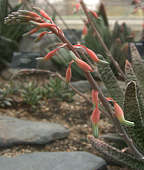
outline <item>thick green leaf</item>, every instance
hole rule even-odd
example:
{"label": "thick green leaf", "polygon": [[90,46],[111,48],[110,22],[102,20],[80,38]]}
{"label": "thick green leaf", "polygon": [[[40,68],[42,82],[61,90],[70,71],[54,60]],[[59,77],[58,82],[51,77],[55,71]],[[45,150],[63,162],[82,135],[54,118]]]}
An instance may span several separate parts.
{"label": "thick green leaf", "polygon": [[143,160],[139,160],[134,157],[136,156],[126,153],[122,152],[121,150],[117,149],[106,143],[105,142],[93,137],[94,136],[89,136],[88,138],[93,147],[99,152],[100,152],[100,153],[104,158],[105,159],[108,161],[113,162],[116,164],[118,164],[122,166],[127,166],[125,167],[131,168],[137,170],[144,170],[144,162]]}
{"label": "thick green leaf", "polygon": [[119,85],[117,80],[110,67],[109,64],[98,64],[98,70],[100,74],[102,80],[109,93],[112,96],[108,96],[106,97],[111,97],[115,100],[116,100],[118,104],[122,107],[123,107],[123,103],[124,95]]}
{"label": "thick green leaf", "polygon": [[124,127],[126,130],[128,134],[132,139],[137,148],[142,152],[144,152],[144,129],[143,122],[138,100],[137,95],[136,83],[133,81],[131,81],[128,85],[126,89],[124,105],[124,111],[126,120],[134,121],[135,125],[134,127]]}
{"label": "thick green leaf", "polygon": [[141,57],[134,44],[131,43],[130,46],[132,61],[132,66],[134,70],[136,76],[138,80],[138,85],[143,96],[144,96],[144,63]]}

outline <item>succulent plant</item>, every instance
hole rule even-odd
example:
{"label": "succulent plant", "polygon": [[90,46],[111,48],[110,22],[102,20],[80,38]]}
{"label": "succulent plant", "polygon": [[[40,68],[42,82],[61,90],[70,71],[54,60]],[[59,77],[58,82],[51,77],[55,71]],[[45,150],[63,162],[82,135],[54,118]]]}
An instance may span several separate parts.
{"label": "succulent plant", "polygon": [[16,5],[15,7],[11,7],[9,1],[7,0],[0,0],[0,64],[4,66],[6,65],[6,63],[11,61],[11,57],[13,52],[18,50],[18,42],[22,36],[22,35],[26,29],[26,26],[24,25],[16,25],[18,24],[8,25],[4,24],[4,19],[10,12],[15,11],[21,7],[21,4]]}
{"label": "succulent plant", "polygon": [[[104,70],[102,70],[99,65],[99,71],[102,79],[109,92],[111,98],[112,97],[119,102],[118,103],[123,107],[123,109],[125,114],[125,118],[134,122],[135,126],[131,127],[122,125],[122,127],[127,134],[134,146],[138,152],[138,156],[131,150],[130,149],[128,145],[124,144],[125,140],[122,141],[122,135],[121,133],[117,133],[117,135],[108,135],[100,137],[100,139],[94,138],[93,136],[89,136],[88,138],[90,142],[96,150],[100,152],[100,153],[107,161],[112,162],[116,164],[121,166],[125,166],[132,169],[139,170],[144,170],[144,111],[143,113],[144,105],[143,90],[144,86],[143,79],[144,81],[144,76],[142,71],[144,68],[144,64],[134,44],[131,43],[130,47],[131,53],[132,64],[127,61],[126,63],[125,70],[127,79],[126,82],[127,86],[124,93],[122,91],[118,85],[114,85],[118,83],[109,67],[107,65],[103,66]],[[110,90],[109,86],[112,86],[113,90]],[[121,148],[118,142],[119,140],[122,145],[121,144]],[[111,82],[115,82],[113,83],[111,84]],[[109,68],[109,71],[105,71],[108,70]]]}
{"label": "succulent plant", "polygon": [[[143,123],[144,115],[143,110],[144,106],[143,101],[143,84],[144,76],[143,72],[144,67],[143,65],[143,61],[139,55],[136,48],[133,44],[130,45],[132,57],[132,66],[127,60],[126,65],[126,82],[128,83],[125,93],[118,84],[117,80],[108,64],[96,55],[92,50],[85,46],[81,45],[72,45],[65,37],[62,31],[51,19],[42,9],[34,8],[41,13],[42,17],[36,13],[28,11],[29,12],[22,11],[22,10],[18,12],[18,16],[22,23],[21,13],[25,13],[25,17],[30,16],[30,22],[36,27],[32,30],[39,28],[46,28],[51,31],[56,35],[57,35],[62,42],[58,47],[47,54],[42,60],[50,59],[55,52],[66,46],[71,52],[72,58],[71,62],[74,62],[84,73],[87,79],[92,86],[94,111],[91,117],[92,126],[95,138],[98,136],[98,129],[97,124],[100,118],[100,114],[98,104],[98,97],[105,109],[104,112],[110,117],[114,124],[117,130],[118,136],[126,143],[126,147],[120,149],[118,145],[112,141],[111,141],[110,145],[99,139],[95,139],[93,136],[89,136],[88,138],[92,144],[106,159],[116,163],[119,165],[123,165],[133,169],[144,170],[144,164],[144,128]],[[90,73],[94,71],[90,64],[82,60],[77,51],[77,47],[85,51],[88,56],[97,64],[103,64],[100,66],[98,66],[101,79],[104,83],[108,90],[109,96],[105,98],[101,91],[99,86]],[[69,71],[71,65],[69,65],[68,70],[68,77],[66,74],[66,80],[69,82],[71,78],[71,74]],[[9,18],[12,22],[11,15],[6,18],[6,23],[9,22]],[[123,109],[125,113],[125,117],[124,119]],[[126,119],[134,121],[132,122],[126,120]],[[45,17],[46,21],[42,19]],[[97,110],[99,113],[96,115]],[[11,14],[15,16],[15,13]],[[101,22],[101,18],[99,21]]]}
{"label": "succulent plant", "polygon": [[[110,30],[107,17],[105,8],[103,4],[101,4],[101,5],[98,12],[99,16],[98,20],[96,17],[94,17],[89,11],[89,15],[97,30],[101,36],[105,44],[110,51],[113,57],[119,64],[121,69],[124,71],[125,61],[128,55],[128,42],[130,42],[134,40],[134,35],[133,33],[127,25],[126,23],[122,23],[121,25],[116,22],[112,31]],[[109,62],[109,59],[102,44],[99,41],[93,30],[93,29],[89,23],[87,24],[88,30],[88,32],[84,39],[84,44],[89,48],[96,52],[98,55],[98,53],[104,56],[104,58],[108,60]],[[117,72],[113,64],[110,62],[111,63],[110,65],[114,73],[116,74]]]}

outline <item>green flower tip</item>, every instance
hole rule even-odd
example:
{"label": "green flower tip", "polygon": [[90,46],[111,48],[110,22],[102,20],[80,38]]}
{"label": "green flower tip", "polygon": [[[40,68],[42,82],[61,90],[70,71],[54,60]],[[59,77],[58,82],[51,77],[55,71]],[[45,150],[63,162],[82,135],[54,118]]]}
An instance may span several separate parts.
{"label": "green flower tip", "polygon": [[99,60],[98,63],[103,64],[110,64],[108,62],[103,60]]}
{"label": "green flower tip", "polygon": [[135,126],[134,122],[129,121],[125,120],[120,123],[122,124],[130,127],[134,127]]}
{"label": "green flower tip", "polygon": [[98,126],[97,124],[92,124],[93,137],[94,136],[96,138],[98,138],[99,135]]}

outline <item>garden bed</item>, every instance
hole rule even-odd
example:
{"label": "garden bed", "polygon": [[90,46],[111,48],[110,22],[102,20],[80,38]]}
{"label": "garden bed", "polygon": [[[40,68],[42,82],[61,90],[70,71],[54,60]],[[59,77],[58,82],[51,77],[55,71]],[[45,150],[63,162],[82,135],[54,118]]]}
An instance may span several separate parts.
{"label": "garden bed", "polygon": [[[13,146],[5,149],[1,148],[0,155],[6,156],[8,157],[12,157],[26,153],[38,151],[51,152],[56,152],[63,151],[67,152],[74,151],[84,151],[99,155],[87,140],[87,135],[92,134],[90,126],[90,116],[92,112],[92,106],[88,104],[86,100],[79,96],[80,95],[74,94],[72,102],[68,102],[64,101],[57,97],[40,100],[39,104],[36,108],[32,109],[30,105],[24,104],[23,100],[20,96],[12,95],[7,96],[12,99],[13,105],[9,107],[8,106],[4,108],[0,108],[0,115],[15,117],[20,119],[27,120],[45,122],[51,122],[60,124],[69,129],[70,129],[70,134],[67,138],[55,141],[45,145],[23,145]],[[107,134],[108,132],[112,132],[113,128],[106,118],[102,114],[102,118],[99,123],[100,127],[100,134]],[[121,169],[121,168],[110,166],[108,170],[117,170]],[[4,85],[11,83],[2,79],[1,78],[1,83],[3,82]],[[90,93],[86,93],[86,97],[90,97]],[[32,79],[30,78],[29,82]]]}

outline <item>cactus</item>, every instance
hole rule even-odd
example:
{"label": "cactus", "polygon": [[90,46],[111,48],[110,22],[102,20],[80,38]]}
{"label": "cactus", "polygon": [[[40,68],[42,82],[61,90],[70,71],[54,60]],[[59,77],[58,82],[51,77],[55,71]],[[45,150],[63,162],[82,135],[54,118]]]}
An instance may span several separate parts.
{"label": "cactus", "polygon": [[[113,135],[106,137],[101,137],[101,139],[97,139],[92,136],[89,136],[88,138],[90,142],[97,151],[99,151],[102,156],[107,160],[113,162],[118,165],[127,167],[132,169],[139,170],[144,170],[144,155],[143,157],[144,151],[144,111],[143,113],[144,107],[144,101],[143,94],[142,92],[144,87],[142,75],[141,76],[143,68],[144,69],[143,65],[143,61],[140,56],[135,46],[131,42],[130,47],[132,60],[132,64],[130,64],[127,60],[126,64],[125,71],[127,79],[126,81],[127,85],[125,92],[125,98],[123,95],[123,103],[124,101],[123,107],[125,115],[125,118],[134,122],[136,126],[132,127],[122,126],[125,131],[129,137],[140,154],[141,158],[136,156],[134,153],[129,150],[125,151],[125,147],[129,147],[129,146],[122,144],[120,148],[120,144],[115,141],[119,140],[123,140],[121,134]],[[113,71],[106,71],[105,67],[109,67],[107,66],[103,66],[104,70],[102,70],[99,65],[99,72],[104,83],[108,89],[108,91],[111,84],[110,77],[114,77],[113,76],[111,72]],[[111,91],[110,93],[111,97],[117,97],[112,95],[116,92],[116,90]],[[116,87],[118,92],[121,88],[117,86],[115,86],[114,90],[115,89]],[[114,78],[112,78],[112,83],[114,80],[115,84],[117,80]],[[122,143],[125,141],[124,139]],[[105,77],[107,78],[102,78]]]}

